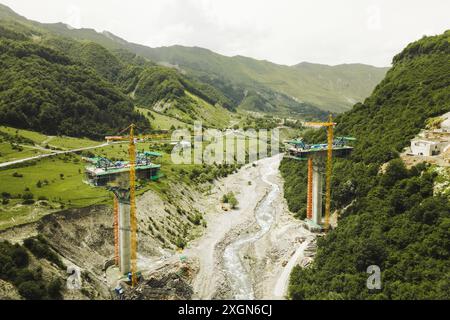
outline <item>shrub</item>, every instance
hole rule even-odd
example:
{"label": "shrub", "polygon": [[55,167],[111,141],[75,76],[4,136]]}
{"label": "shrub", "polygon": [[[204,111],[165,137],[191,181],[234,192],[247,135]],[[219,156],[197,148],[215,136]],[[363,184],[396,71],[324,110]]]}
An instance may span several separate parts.
{"label": "shrub", "polygon": [[18,289],[19,293],[25,298],[29,300],[40,300],[44,299],[46,295],[46,291],[44,286],[41,283],[41,286],[38,282],[32,281],[27,281],[19,284]]}
{"label": "shrub", "polygon": [[183,238],[179,237],[178,237],[175,242],[176,246],[181,249],[184,249],[186,245],[186,242]]}
{"label": "shrub", "polygon": [[17,267],[22,268],[28,266],[29,262],[29,258],[28,254],[25,249],[19,246],[20,245],[15,245],[11,255],[14,262]]}
{"label": "shrub", "polygon": [[202,219],[202,215],[199,213],[197,213],[192,216],[188,216],[188,220],[195,225],[197,225],[197,226],[201,224]]}
{"label": "shrub", "polygon": [[53,279],[47,288],[49,297],[53,299],[62,299],[62,296],[61,291],[63,286],[62,285],[61,281],[60,281],[57,279]]}
{"label": "shrub", "polygon": [[224,195],[221,202],[230,204],[231,208],[234,209],[238,206],[238,201],[235,196],[233,192],[229,192],[229,193]]}
{"label": "shrub", "polygon": [[45,259],[56,264],[59,268],[64,268],[64,265],[59,257],[50,247],[47,241],[40,234],[39,236],[31,238],[24,240],[24,246],[30,250],[36,257],[40,259],[44,258]]}
{"label": "shrub", "polygon": [[22,199],[27,200],[29,200],[34,198],[34,196],[31,192],[27,191],[22,195]]}
{"label": "shrub", "polygon": [[2,192],[2,197],[5,199],[10,199],[11,198],[11,194],[7,192]]}

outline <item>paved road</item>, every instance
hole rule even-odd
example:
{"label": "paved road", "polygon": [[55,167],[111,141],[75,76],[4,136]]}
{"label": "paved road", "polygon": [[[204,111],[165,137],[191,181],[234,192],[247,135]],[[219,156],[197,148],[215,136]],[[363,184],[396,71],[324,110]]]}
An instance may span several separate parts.
{"label": "paved road", "polygon": [[94,149],[104,147],[109,145],[108,143],[104,143],[99,145],[95,146],[81,148],[69,150],[61,151],[55,151],[53,150],[49,153],[22,159],[12,161],[8,162],[0,163],[0,168],[2,168],[21,163],[28,162],[26,161],[38,160],[44,158],[62,154],[65,154]]}

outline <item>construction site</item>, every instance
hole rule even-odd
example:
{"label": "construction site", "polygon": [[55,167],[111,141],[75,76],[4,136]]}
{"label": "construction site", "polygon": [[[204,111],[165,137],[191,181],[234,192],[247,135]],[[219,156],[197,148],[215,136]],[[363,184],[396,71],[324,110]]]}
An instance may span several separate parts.
{"label": "construction site", "polygon": [[[68,292],[67,298],[122,299],[282,299],[286,293],[291,270],[298,264],[305,266],[310,264],[315,253],[315,239],[318,233],[326,232],[330,227],[330,184],[333,157],[348,157],[353,149],[346,144],[355,139],[348,137],[333,137],[334,124],[331,118],[329,122],[304,124],[315,128],[326,127],[328,131],[328,144],[306,144],[301,138],[287,141],[287,148],[284,156],[308,163],[308,213],[305,222],[294,218],[288,209],[282,192],[283,187],[278,168],[283,158],[282,153],[247,165],[229,177],[213,182],[207,194],[193,185],[181,183],[176,176],[170,182],[168,195],[148,192],[135,196],[142,185],[157,184],[162,176],[161,153],[137,148],[138,143],[172,143],[167,134],[140,135],[135,133],[136,127],[132,124],[116,136],[105,137],[108,146],[128,147],[126,160],[99,155],[82,157],[84,164],[83,182],[95,189],[107,190],[112,200],[109,205],[66,210],[45,217],[36,223],[9,230],[1,236],[14,239],[17,234],[32,236],[37,234],[45,236],[62,257],[88,277],[85,286],[89,293]],[[238,203],[237,208],[225,210],[221,199],[233,189]],[[186,242],[173,246],[167,240],[177,243],[176,234],[184,236]],[[77,244],[81,238],[84,245]],[[243,256],[253,257],[246,260]]]}
{"label": "construction site", "polygon": [[[90,163],[90,166],[86,166],[85,173],[85,182],[96,187],[106,186],[119,180],[119,176],[128,175],[130,170],[131,165],[129,161],[112,161],[106,158],[98,157],[94,157],[92,158],[83,158],[84,161]],[[136,180],[157,181],[161,176],[160,171],[161,165],[154,163],[152,159],[161,157],[161,153],[147,151],[142,153],[137,153],[135,169],[136,171]]]}
{"label": "construction site", "polygon": [[[107,186],[114,194],[114,260],[109,263],[108,280],[115,288],[116,294],[120,297],[135,291],[135,287],[139,287],[141,292],[150,289],[144,284],[147,276],[153,272],[170,269],[176,274],[191,277],[191,286],[196,287],[196,280],[210,268],[201,264],[213,262],[203,260],[202,240],[181,252],[159,261],[161,265],[151,271],[148,266],[140,268],[138,256],[138,229],[134,181],[138,177],[150,179],[158,174],[159,167],[151,162],[151,157],[159,157],[155,152],[137,153],[137,158],[126,163],[120,162],[113,163],[103,158],[91,158],[86,160],[94,165],[86,168],[87,180],[97,186]],[[270,165],[260,172],[262,181],[269,189],[256,208],[246,210],[255,216],[260,229],[253,236],[241,238],[240,234],[246,229],[232,227],[226,232],[218,232],[209,226],[208,231],[213,233],[218,242],[205,251],[221,251],[224,273],[217,279],[220,285],[215,285],[214,289],[193,291],[191,295],[210,298],[234,298],[225,292],[239,290],[241,293],[234,297],[240,299],[252,299],[261,294],[268,296],[265,288],[260,292],[255,291],[254,282],[258,274],[246,274],[245,267],[240,258],[243,252],[252,248],[257,244],[259,239],[273,233],[276,229],[275,218],[280,204],[274,206],[275,197],[280,195],[280,185],[269,180],[268,176],[277,175],[277,166],[272,166],[282,160],[279,155],[260,162],[266,162]],[[300,139],[287,141],[288,148],[286,156],[298,160],[308,162],[308,179],[307,218],[304,225],[311,232],[326,232],[330,227],[332,157],[348,157],[353,148],[346,144],[356,139],[349,137],[333,138],[333,127],[337,125],[331,121],[323,123],[306,123],[312,127],[326,127],[328,134],[328,144],[306,144]],[[299,241],[303,243],[297,254],[291,254],[291,269],[302,255],[305,260],[305,250],[314,244],[312,233],[288,239],[288,247]],[[288,273],[276,279],[276,291],[270,293],[270,296],[283,294],[286,289]],[[114,139],[130,141],[130,155],[134,148],[133,127],[130,127],[130,136],[120,137]],[[117,176],[125,172],[129,175],[129,179],[122,180],[122,184],[117,183]],[[290,219],[289,224],[282,224],[285,230],[296,225]],[[225,221],[230,219],[229,215],[216,227],[223,228]],[[290,262],[276,261],[284,267]],[[248,181],[256,181],[257,177],[247,177]],[[254,196],[264,192],[265,187],[259,192],[253,192]],[[249,193],[243,192],[246,200],[249,200]],[[325,195],[325,214],[323,214],[323,200]],[[300,227],[297,231],[287,234],[294,234],[305,229]],[[258,202],[256,198],[255,201],[243,201],[250,204]],[[323,180],[325,180],[325,193],[323,189]],[[248,188],[244,188],[241,184],[239,190],[244,190]],[[193,276],[197,271],[201,274]],[[224,184],[228,189],[231,185]],[[284,210],[278,214],[284,215]]]}
{"label": "construction site", "polygon": [[[308,143],[301,137],[285,141],[285,152],[250,163],[226,177],[216,180],[203,189],[197,185],[182,182],[180,171],[173,171],[170,181],[163,181],[168,186],[167,193],[152,191],[136,194],[142,184],[159,184],[163,176],[162,153],[136,148],[139,143],[155,142],[174,143],[165,135],[135,135],[135,126],[131,125],[118,136],[106,137],[108,145],[127,146],[128,160],[99,156],[84,157],[84,182],[95,189],[107,190],[109,205],[63,210],[47,216],[35,223],[17,227],[2,233],[2,237],[11,240],[38,235],[45,236],[67,265],[80,268],[84,291],[67,291],[65,299],[115,299],[119,300],[138,299],[285,299],[290,275],[295,266],[308,267],[312,262],[316,253],[316,240],[338,224],[338,214],[331,204],[333,159],[349,157],[353,151],[354,137],[334,137],[335,123],[331,117],[327,122],[308,122],[303,125],[308,128],[326,128],[327,143]],[[283,157],[304,163],[307,168],[306,218],[300,221],[289,211],[284,194],[284,183],[280,176],[279,167]],[[238,205],[233,209],[224,209],[223,197],[234,191]],[[57,273],[62,271],[52,266],[52,272]],[[448,133],[438,133],[442,137]]]}
{"label": "construction site", "polygon": [[[334,138],[333,128],[337,124],[332,122],[331,116],[329,122],[317,123],[311,122],[304,125],[312,127],[326,127],[328,144],[307,144],[301,139],[286,141],[288,153],[288,157],[301,161],[307,161],[308,165],[307,207],[307,217],[306,221],[310,230],[317,231],[327,230],[330,226],[331,196],[331,187],[332,161],[333,157],[349,157],[353,148],[346,144],[350,141],[355,141],[354,137],[340,137]],[[325,215],[323,215],[323,183],[325,179]]]}

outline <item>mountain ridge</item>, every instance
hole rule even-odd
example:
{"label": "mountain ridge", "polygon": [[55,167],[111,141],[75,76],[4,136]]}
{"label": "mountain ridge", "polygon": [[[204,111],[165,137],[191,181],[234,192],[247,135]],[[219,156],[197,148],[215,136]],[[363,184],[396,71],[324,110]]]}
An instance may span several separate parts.
{"label": "mountain ridge", "polygon": [[[153,48],[140,44],[130,42],[108,31],[98,32],[90,28],[73,29],[62,23],[41,23],[32,21],[16,14],[14,17],[63,36],[80,40],[88,40],[96,42],[109,49],[126,49],[157,63],[168,66],[176,66],[187,74],[202,82],[207,83],[223,93],[238,106],[243,102],[246,91],[251,90],[260,95],[260,99],[270,101],[273,110],[279,109],[286,115],[303,107],[309,109],[315,107],[320,109],[324,112],[341,112],[347,110],[356,102],[364,100],[381,80],[388,69],[361,64],[344,64],[333,66],[309,63],[309,69],[314,69],[312,75],[300,67],[302,63],[293,66],[289,66],[238,55],[231,57],[220,54],[208,49],[196,46],[192,47],[177,45]],[[283,100],[272,99],[278,94],[283,95]],[[6,15],[11,17],[12,10],[8,8]],[[5,6],[0,6],[0,11],[4,11]]]}

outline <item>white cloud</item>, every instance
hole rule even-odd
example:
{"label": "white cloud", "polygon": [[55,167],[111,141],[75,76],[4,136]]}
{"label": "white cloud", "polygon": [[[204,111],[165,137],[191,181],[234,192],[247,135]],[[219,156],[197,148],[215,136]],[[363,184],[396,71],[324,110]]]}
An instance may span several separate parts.
{"label": "white cloud", "polygon": [[62,21],[78,27],[90,27],[99,31],[108,30],[130,41],[152,46],[158,46],[178,44],[204,47],[226,55],[244,55],[285,64],[294,64],[304,61],[332,64],[359,62],[382,66],[389,65],[393,56],[408,43],[426,34],[440,33],[449,28],[450,1],[446,0],[339,0],[144,0],[10,0],[0,1],[28,18],[45,22],[55,22]]}

